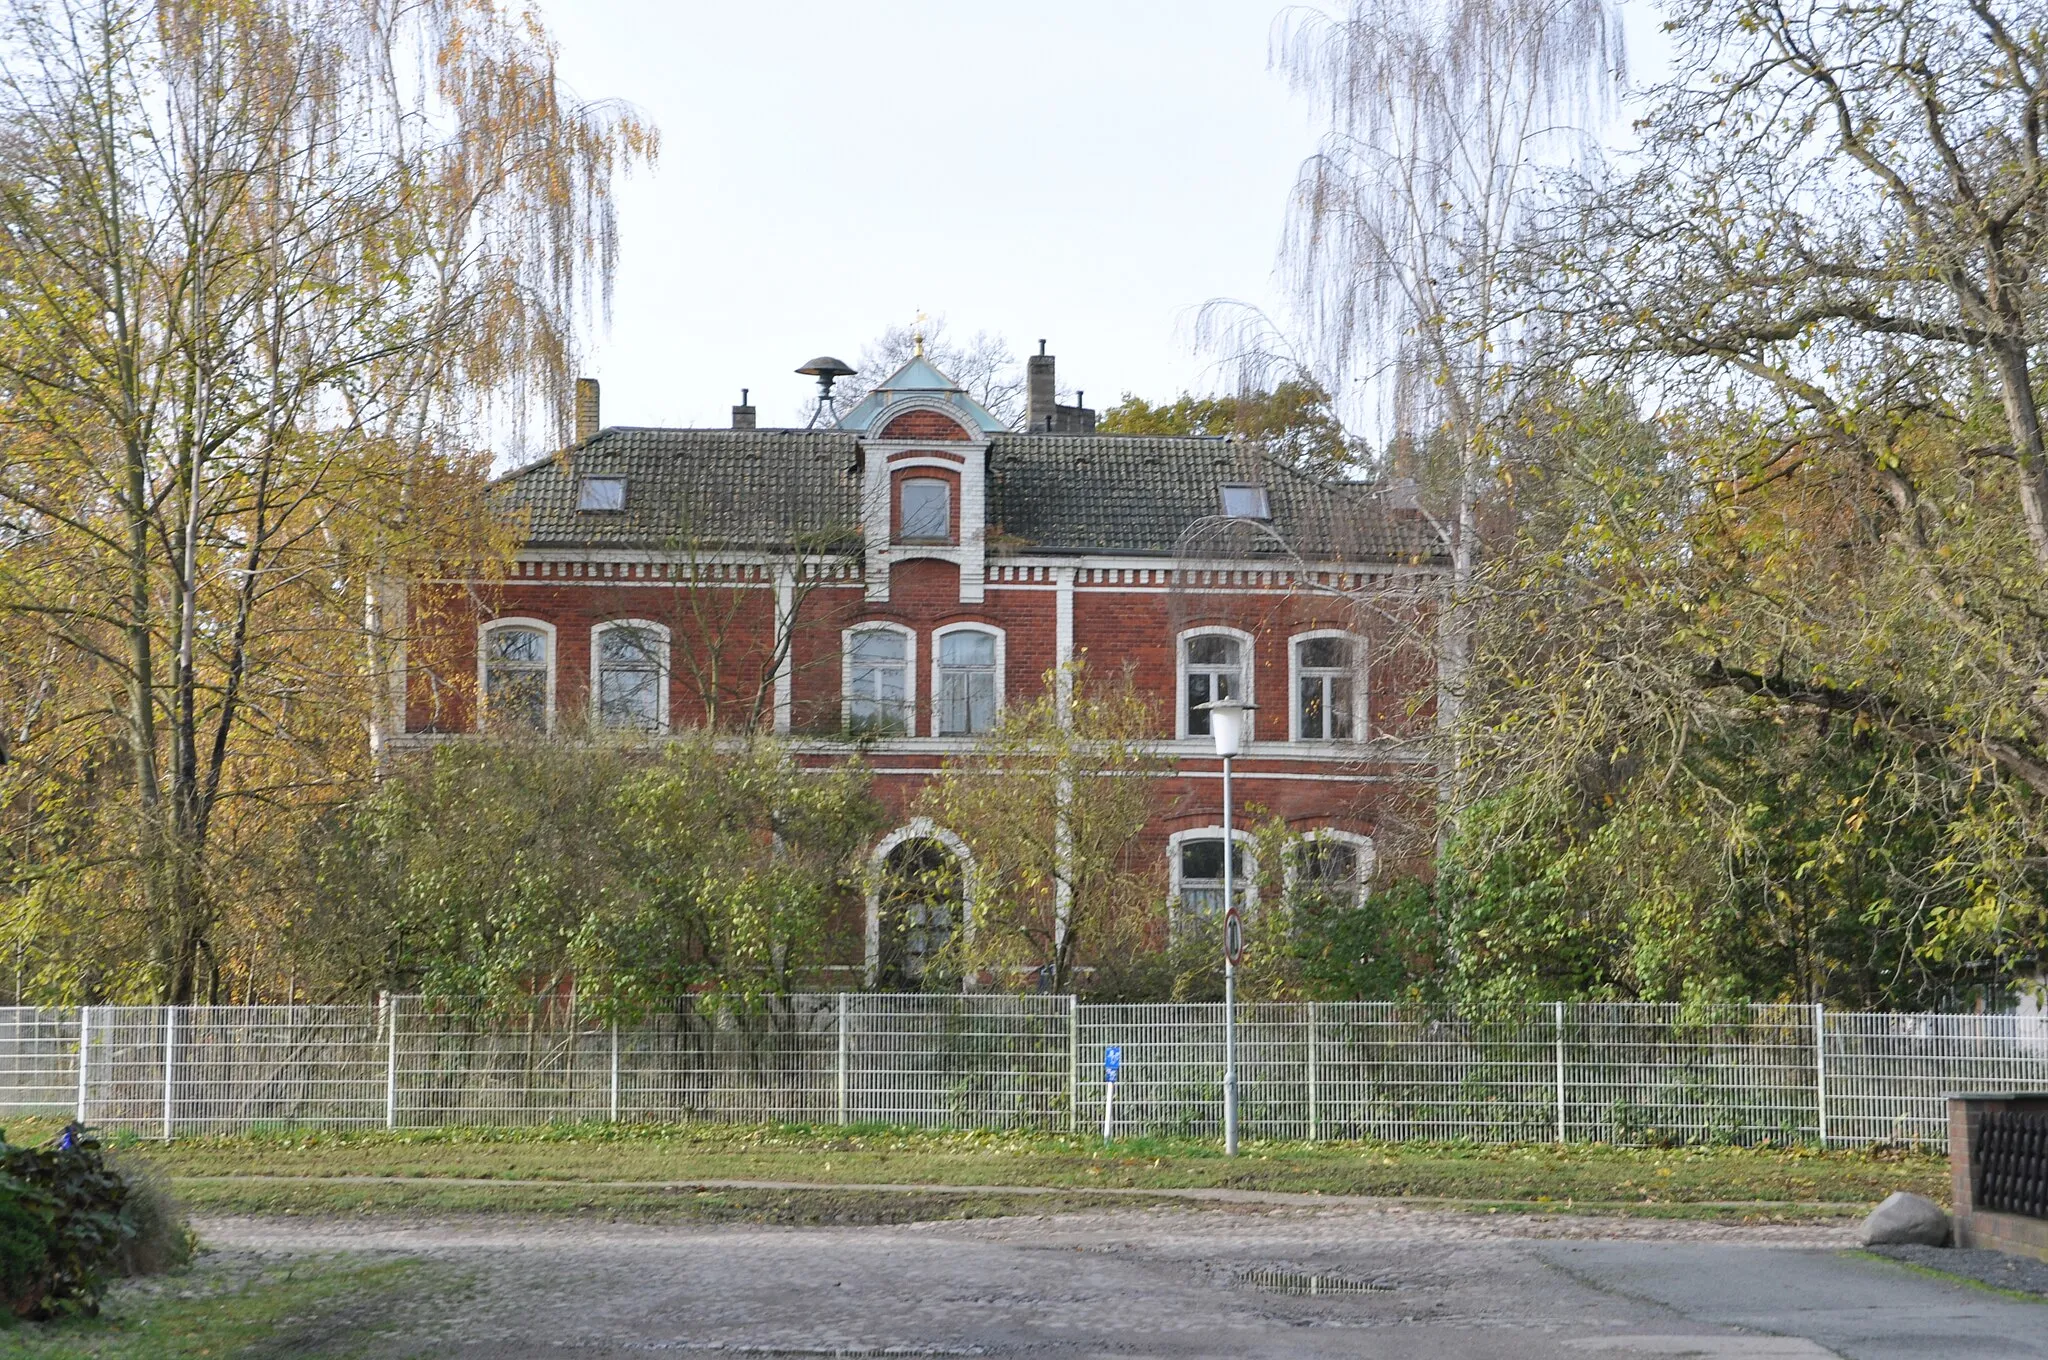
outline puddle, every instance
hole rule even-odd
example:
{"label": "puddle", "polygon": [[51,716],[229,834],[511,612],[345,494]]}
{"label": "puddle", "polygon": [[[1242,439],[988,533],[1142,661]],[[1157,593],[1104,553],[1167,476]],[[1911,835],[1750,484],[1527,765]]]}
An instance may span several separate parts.
{"label": "puddle", "polygon": [[1383,1280],[1365,1281],[1324,1274],[1310,1274],[1261,1269],[1236,1272],[1231,1282],[1236,1286],[1256,1288],[1268,1292],[1305,1296],[1333,1296],[1394,1291],[1396,1285],[1391,1281]]}

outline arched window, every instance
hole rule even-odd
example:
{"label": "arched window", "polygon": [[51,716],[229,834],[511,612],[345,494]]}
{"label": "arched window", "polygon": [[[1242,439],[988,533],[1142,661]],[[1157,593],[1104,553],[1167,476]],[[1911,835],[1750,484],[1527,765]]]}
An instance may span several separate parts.
{"label": "arched window", "polygon": [[1327,830],[1310,833],[1290,846],[1287,874],[1290,898],[1294,909],[1313,913],[1355,909],[1365,896],[1374,861],[1374,845],[1369,838],[1342,831]]}
{"label": "arched window", "polygon": [[[1179,832],[1169,838],[1169,878],[1179,917],[1220,920],[1225,910],[1223,879],[1224,841],[1220,826]],[[1233,887],[1241,911],[1250,907],[1256,898],[1255,875],[1256,865],[1244,832],[1234,830]]]}
{"label": "arched window", "polygon": [[[1210,735],[1210,715],[1202,706],[1220,699],[1236,699],[1249,704],[1253,701],[1251,683],[1252,639],[1248,633],[1228,628],[1204,628],[1182,634],[1179,649],[1180,676],[1179,737],[1198,737]],[[1251,714],[1246,717],[1246,739],[1252,735]]]}
{"label": "arched window", "polygon": [[1336,629],[1298,635],[1291,640],[1294,679],[1290,721],[1292,739],[1299,741],[1353,740],[1364,735],[1365,686],[1363,680],[1364,650],[1362,640]]}
{"label": "arched window", "polygon": [[843,717],[847,730],[856,735],[903,735],[911,733],[914,708],[914,670],[915,634],[897,625],[872,624],[848,629],[843,638]]}
{"label": "arched window", "polygon": [[669,707],[669,629],[659,624],[634,619],[600,624],[593,630],[594,702],[598,726],[604,730],[650,734],[667,731]]}
{"label": "arched window", "polygon": [[871,985],[887,989],[947,988],[958,982],[957,961],[950,949],[959,933],[972,929],[967,914],[973,865],[965,844],[956,836],[921,817],[883,838],[871,856],[869,879],[868,972]]}
{"label": "arched window", "polygon": [[1002,633],[980,625],[954,625],[934,633],[935,667],[933,698],[935,736],[977,735],[991,730],[1001,703]]}
{"label": "arched window", "polygon": [[480,726],[489,730],[545,732],[551,728],[554,704],[554,628],[543,621],[527,619],[500,619],[484,625],[480,633],[479,660],[479,690],[482,697]]}

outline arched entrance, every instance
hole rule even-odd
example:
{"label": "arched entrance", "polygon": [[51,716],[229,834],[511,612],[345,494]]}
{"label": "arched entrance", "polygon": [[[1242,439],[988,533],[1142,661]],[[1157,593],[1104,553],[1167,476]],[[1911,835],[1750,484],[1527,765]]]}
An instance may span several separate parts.
{"label": "arched entrance", "polygon": [[884,990],[950,989],[958,983],[958,967],[950,947],[967,927],[966,906],[972,871],[971,857],[958,837],[923,818],[886,836],[870,858],[870,873],[867,968],[870,984]]}

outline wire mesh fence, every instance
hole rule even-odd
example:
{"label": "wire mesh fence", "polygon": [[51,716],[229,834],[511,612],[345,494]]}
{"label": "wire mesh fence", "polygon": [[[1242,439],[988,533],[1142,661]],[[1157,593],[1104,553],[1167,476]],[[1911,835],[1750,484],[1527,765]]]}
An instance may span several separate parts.
{"label": "wire mesh fence", "polygon": [[[1115,1130],[1209,1137],[1220,1133],[1225,1026],[1219,1004],[1088,1005],[1060,996],[824,993],[747,1003],[693,997],[625,1026],[542,1003],[517,1016],[407,997],[335,1006],[0,1008],[0,1114],[66,1115],[155,1137],[286,1127],[510,1125],[591,1119],[888,1123],[928,1128],[1098,1128],[1104,1115],[1104,1050],[1121,1048]],[[1846,1013],[1805,1006],[1690,1007],[1612,1003],[1534,1005],[1463,1017],[1390,1003],[1245,1003],[1236,1016],[1241,1128],[1246,1137],[1601,1141],[1617,1143],[1945,1143],[1948,1092],[2048,1090],[2048,1021],[2039,1016]]]}

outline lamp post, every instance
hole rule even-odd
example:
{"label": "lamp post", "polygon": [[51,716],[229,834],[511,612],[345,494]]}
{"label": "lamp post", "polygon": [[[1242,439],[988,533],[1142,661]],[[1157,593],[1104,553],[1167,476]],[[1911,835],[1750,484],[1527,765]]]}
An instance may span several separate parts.
{"label": "lamp post", "polygon": [[1243,952],[1242,924],[1236,900],[1232,824],[1231,760],[1241,751],[1247,712],[1256,707],[1231,698],[1222,698],[1200,706],[1208,712],[1210,729],[1222,767],[1225,1006],[1224,1139],[1226,1156],[1235,1157],[1238,1147],[1238,1112],[1235,1042],[1235,968]]}

